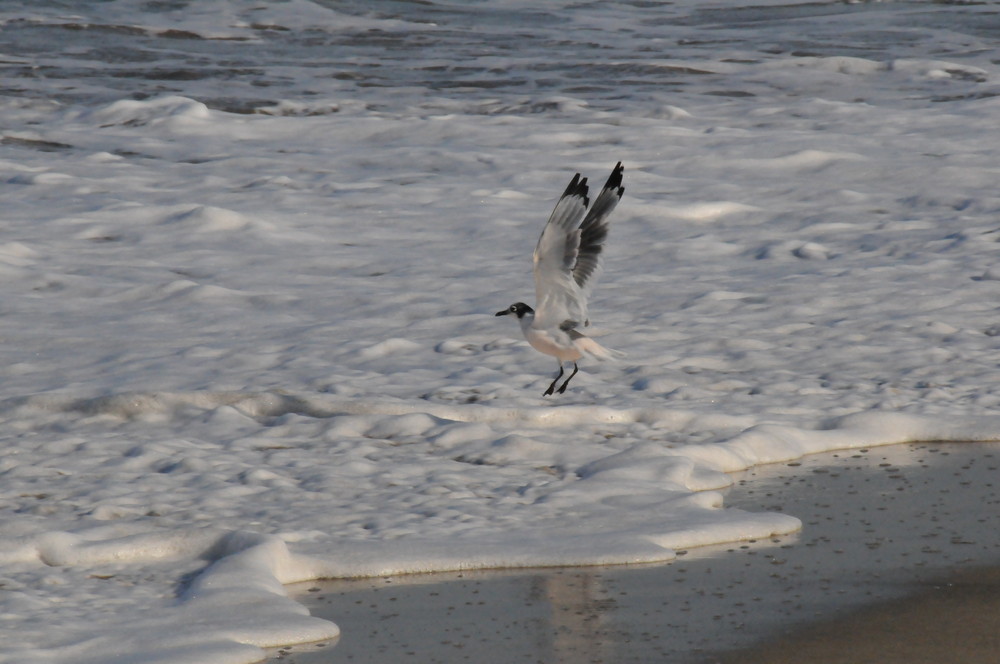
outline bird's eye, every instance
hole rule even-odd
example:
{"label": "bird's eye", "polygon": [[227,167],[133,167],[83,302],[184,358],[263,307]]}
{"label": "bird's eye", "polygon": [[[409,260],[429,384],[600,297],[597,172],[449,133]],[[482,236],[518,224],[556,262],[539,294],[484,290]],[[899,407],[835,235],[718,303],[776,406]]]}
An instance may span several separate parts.
{"label": "bird's eye", "polygon": [[517,311],[517,307],[516,305],[512,305],[509,307],[509,311],[513,313],[516,313]]}

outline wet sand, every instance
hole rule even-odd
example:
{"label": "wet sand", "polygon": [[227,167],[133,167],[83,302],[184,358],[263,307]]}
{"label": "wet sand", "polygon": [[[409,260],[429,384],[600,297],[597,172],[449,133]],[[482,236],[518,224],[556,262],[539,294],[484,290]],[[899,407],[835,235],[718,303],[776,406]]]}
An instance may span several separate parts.
{"label": "wet sand", "polygon": [[753,647],[715,658],[719,664],[786,664],[808,662],[812,664],[938,664],[942,662],[962,662],[966,664],[995,663],[1000,655],[1000,567],[975,570],[942,578],[925,590],[900,600],[863,608],[834,619],[812,624]]}
{"label": "wet sand", "polygon": [[336,621],[343,629],[339,643],[281,650],[272,661],[327,664],[342,662],[571,662],[613,663],[666,661],[687,664],[751,662],[864,662],[995,661],[998,644],[1000,567],[1000,445],[992,443],[902,445],[811,456],[799,462],[760,467],[741,475],[726,497],[726,505],[752,510],[780,510],[803,519],[802,533],[768,540],[694,549],[665,565],[440,574],[301,584],[291,592],[316,614]]}

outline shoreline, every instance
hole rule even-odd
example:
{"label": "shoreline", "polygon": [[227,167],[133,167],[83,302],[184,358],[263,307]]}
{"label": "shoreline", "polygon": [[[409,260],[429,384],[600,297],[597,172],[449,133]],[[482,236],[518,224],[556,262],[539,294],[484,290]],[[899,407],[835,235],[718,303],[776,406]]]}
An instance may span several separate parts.
{"label": "shoreline", "polygon": [[[332,620],[343,628],[339,643],[281,649],[270,661],[303,664],[394,661],[444,662],[463,661],[616,662],[666,661],[695,664],[759,661],[780,662],[780,652],[797,653],[806,643],[833,658],[838,646],[857,644],[851,631],[904,614],[911,622],[895,626],[901,640],[930,631],[917,617],[933,613],[934,600],[950,597],[953,604],[970,604],[981,587],[978,577],[1000,580],[1000,533],[981,506],[1000,503],[992,482],[1000,476],[1000,443],[920,443],[818,454],[785,464],[762,466],[734,475],[735,485],[726,492],[725,505],[753,511],[779,510],[802,518],[803,531],[792,535],[692,549],[671,562],[657,565],[486,571],[298,584],[290,592],[315,614]],[[809,661],[836,662],[849,660],[823,659],[817,653]]]}

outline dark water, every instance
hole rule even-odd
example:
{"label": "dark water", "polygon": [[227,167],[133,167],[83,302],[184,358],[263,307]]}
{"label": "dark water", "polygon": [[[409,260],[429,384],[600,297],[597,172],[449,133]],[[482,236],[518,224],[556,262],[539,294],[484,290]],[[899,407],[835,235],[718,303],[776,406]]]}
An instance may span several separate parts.
{"label": "dark water", "polygon": [[[480,2],[445,4],[421,1],[374,2],[321,0],[315,4],[327,11],[323,22],[302,25],[295,12],[303,6],[273,3],[273,11],[262,12],[252,3],[122,1],[57,3],[6,2],[0,9],[1,95],[86,104],[170,94],[188,95],[224,111],[249,112],[283,99],[364,98],[378,109],[442,99],[479,104],[483,112],[552,112],[556,107],[546,97],[572,95],[600,108],[627,109],[628,105],[671,98],[677,104],[688,95],[735,94],[725,63],[761,63],[783,58],[850,56],[888,62],[895,58],[938,58],[974,62],[1000,34],[1000,16],[995,5],[924,2],[767,4],[677,2],[526,3]],[[739,88],[744,96],[772,88],[768,80],[754,80]]]}

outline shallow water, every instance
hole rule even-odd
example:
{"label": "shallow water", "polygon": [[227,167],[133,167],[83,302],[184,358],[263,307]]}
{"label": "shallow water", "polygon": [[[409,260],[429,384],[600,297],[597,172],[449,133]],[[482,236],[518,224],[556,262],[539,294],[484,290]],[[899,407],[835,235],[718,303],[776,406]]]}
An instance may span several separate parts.
{"label": "shallow water", "polygon": [[670,565],[446,574],[301,584],[292,590],[313,612],[340,623],[345,633],[338,643],[283,652],[273,660],[304,664],[399,661],[456,662],[712,662],[714,652],[744,647],[868,605],[911,594],[957,571],[1000,563],[1000,444],[922,444],[813,455],[799,462],[761,466],[745,473],[727,495],[727,503],[750,510],[781,509],[804,517],[802,533],[759,541],[691,550]]}

